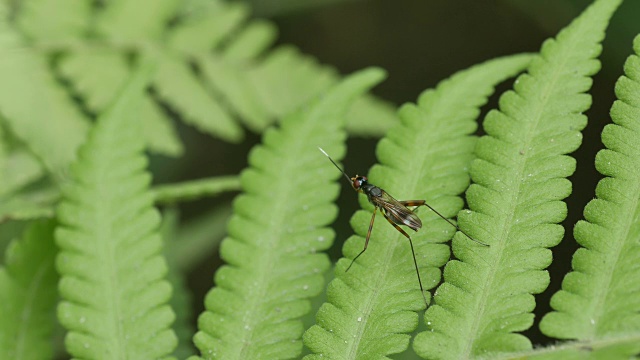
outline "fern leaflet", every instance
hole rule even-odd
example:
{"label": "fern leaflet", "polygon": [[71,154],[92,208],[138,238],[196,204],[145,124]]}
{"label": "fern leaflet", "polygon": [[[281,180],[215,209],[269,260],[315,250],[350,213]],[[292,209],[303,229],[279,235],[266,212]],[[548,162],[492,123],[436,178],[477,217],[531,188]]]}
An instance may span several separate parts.
{"label": "fern leaflet", "polygon": [[304,329],[299,318],[311,310],[308,298],[317,294],[322,290],[324,280],[322,274],[329,266],[327,255],[317,252],[328,248],[332,244],[333,232],[326,226],[337,216],[337,209],[331,202],[337,197],[339,188],[333,183],[339,173],[327,166],[326,158],[316,148],[322,146],[337,156],[344,153],[343,141],[346,137],[343,127],[344,112],[352,99],[380,80],[383,74],[380,70],[370,69],[351,76],[319,100],[283,120],[279,129],[272,128],[264,134],[263,143],[252,150],[249,157],[250,168],[242,173],[241,180],[244,193],[235,200],[234,215],[229,223],[229,237],[224,240],[220,249],[221,256],[228,263],[217,271],[215,279],[217,285],[206,297],[205,304],[207,311],[199,317],[199,331],[193,339],[205,359],[291,359],[300,355],[302,349],[301,336]]}
{"label": "fern leaflet", "polygon": [[562,239],[563,229],[558,223],[566,217],[566,204],[562,201],[571,191],[571,183],[566,178],[575,170],[575,160],[565,155],[577,149],[582,139],[580,131],[588,121],[582,113],[590,107],[591,99],[587,92],[592,84],[590,77],[601,68],[597,59],[608,20],[621,1],[615,0],[598,0],[571,24],[559,33],[556,40],[547,40],[543,45],[539,56],[532,61],[528,71],[516,80],[513,91],[506,92],[500,99],[500,111],[490,111],[483,124],[487,135],[480,139],[475,150],[477,157],[471,168],[472,184],[467,192],[467,198],[471,211],[462,211],[458,218],[460,227],[479,240],[491,244],[490,248],[479,248],[459,235],[453,242],[454,255],[462,261],[449,261],[444,271],[445,282],[436,290],[435,303],[424,315],[428,330],[416,336],[414,347],[421,357],[448,359],[470,358],[488,353],[528,350],[532,344],[524,336],[513,333],[528,329],[533,323],[534,294],[542,292],[549,285],[549,274],[544,270],[551,262],[551,252],[547,248],[556,245]]}
{"label": "fern leaflet", "polygon": [[[111,102],[132,73],[126,55],[119,51],[105,47],[88,47],[78,49],[63,55],[58,62],[58,69],[64,77],[70,80],[76,92],[85,99],[85,104],[89,111],[96,114],[102,113]],[[139,110],[139,119],[143,125],[143,135],[149,148],[156,152],[172,156],[182,155],[183,147],[169,118],[149,94],[145,94]]]}
{"label": "fern leaflet", "polygon": [[56,252],[53,238],[54,222],[48,221],[33,224],[26,230],[22,239],[12,242],[6,252],[5,268],[0,269],[0,325],[0,359],[48,359],[52,357],[53,353],[50,339],[53,334],[53,320],[55,316],[55,307],[57,295],[56,285],[58,276],[54,268],[54,260]]}
{"label": "fern leaflet", "polygon": [[240,182],[237,176],[222,176],[195,180],[175,184],[155,186],[152,190],[156,203],[172,203],[194,199],[201,198],[205,196],[213,196],[228,191],[235,191],[240,190]]}
{"label": "fern leaflet", "polygon": [[[155,96],[146,96],[140,115],[145,127],[144,135],[150,149],[168,155],[179,156],[183,150],[173,125],[161,108],[163,104],[178,112],[184,121],[209,134],[234,142],[242,140],[243,132],[236,119],[243,120],[251,129],[259,131],[337,83],[339,78],[334,70],[296,52],[290,54],[285,58],[270,55],[267,51],[274,41],[276,30],[271,23],[261,20],[248,20],[249,10],[245,5],[220,0],[183,2],[172,0],[130,2],[119,0],[98,3],[48,0],[26,0],[13,8],[17,30],[22,31],[31,42],[37,45],[66,80],[89,110],[96,114],[101,112],[131,72],[130,55],[155,57],[160,64],[153,86]],[[360,101],[378,109],[373,116],[362,106],[355,107],[348,115],[348,127],[350,132],[368,135],[383,133],[394,122],[392,106],[370,96],[363,96]],[[8,105],[16,100],[8,92],[4,100]],[[376,126],[361,126],[368,123]]]}
{"label": "fern leaflet", "polygon": [[56,234],[57,243],[61,250],[56,263],[62,277],[58,288],[63,299],[58,308],[58,317],[63,326],[69,331],[65,339],[66,350],[76,358],[131,359],[148,359],[164,357],[172,352],[176,344],[176,336],[170,328],[175,316],[167,304],[171,294],[171,287],[164,279],[168,269],[162,255],[162,241],[158,233],[159,214],[153,207],[153,196],[148,190],[150,176],[144,171],[147,161],[143,154],[144,145],[140,137],[140,129],[133,110],[137,107],[151,74],[151,64],[146,60],[106,112],[102,114],[93,128],[86,143],[81,149],[78,163],[72,168],[73,182],[63,190],[63,199],[57,211],[61,225]]}
{"label": "fern leaflet", "polygon": [[193,317],[191,290],[187,287],[187,274],[182,267],[178,264],[176,255],[173,251],[183,245],[179,240],[178,236],[179,220],[179,210],[169,207],[162,214],[162,222],[160,230],[164,243],[163,247],[169,270],[167,275],[167,279],[174,290],[169,302],[176,315],[176,319],[172,327],[178,339],[178,344],[174,352],[174,356],[179,359],[184,359],[193,354],[193,346],[191,340],[195,332],[192,319]]}
{"label": "fern leaflet", "polygon": [[85,138],[88,127],[87,121],[55,81],[48,71],[46,63],[42,57],[30,49],[25,49],[19,35],[14,32],[6,22],[7,10],[4,4],[0,4],[0,76],[0,110],[3,115],[3,119],[9,126],[13,133],[28,146],[31,151],[39,158],[51,173],[62,178],[63,172],[74,159],[77,149]]}
{"label": "fern leaflet", "polygon": [[[637,294],[640,290],[640,267],[640,246],[638,242],[640,237],[640,128],[640,35],[634,41],[635,54],[628,58],[625,67],[625,76],[621,77],[616,84],[617,100],[610,111],[614,124],[607,125],[602,134],[602,140],[607,148],[599,152],[596,158],[596,168],[607,177],[601,180],[596,189],[597,199],[591,201],[584,210],[585,220],[577,223],[574,230],[575,238],[583,247],[576,252],[572,262],[574,271],[566,275],[563,284],[563,289],[554,295],[551,304],[556,311],[546,315],[541,323],[541,330],[549,336],[587,341],[610,336],[635,334],[640,337],[640,304],[637,300]],[[640,347],[634,347],[626,356],[631,356],[640,352]]]}
{"label": "fern leaflet", "polygon": [[[467,170],[476,138],[471,135],[477,127],[475,120],[479,113],[479,107],[486,102],[495,84],[523,70],[532,58],[527,55],[520,55],[491,61],[459,73],[444,81],[434,90],[425,91],[420,97],[417,105],[404,105],[399,112],[401,124],[392,130],[379,143],[377,154],[382,165],[374,166],[369,174],[370,183],[380,186],[398,199],[424,199],[445,216],[451,217],[461,209],[463,204],[459,196],[469,184]],[[350,261],[346,258],[339,261],[335,271],[336,279],[331,282],[327,290],[329,302],[322,305],[317,315],[317,323],[304,334],[305,343],[315,354],[304,359],[329,359],[385,358],[389,354],[403,352],[409,345],[409,333],[417,326],[418,316],[415,312],[424,308],[407,239],[387,224],[377,223],[373,230],[367,252],[362,255],[347,274],[345,270]],[[433,288],[440,279],[439,268],[449,259],[449,248],[444,244],[454,233],[455,229],[427,209],[420,208],[416,212],[423,220],[423,229],[412,236],[425,288]],[[358,236],[352,236],[344,245],[343,252],[347,258],[352,258],[361,251],[371,216],[371,208],[361,196],[361,202],[368,209],[359,211],[352,217],[352,224]]]}

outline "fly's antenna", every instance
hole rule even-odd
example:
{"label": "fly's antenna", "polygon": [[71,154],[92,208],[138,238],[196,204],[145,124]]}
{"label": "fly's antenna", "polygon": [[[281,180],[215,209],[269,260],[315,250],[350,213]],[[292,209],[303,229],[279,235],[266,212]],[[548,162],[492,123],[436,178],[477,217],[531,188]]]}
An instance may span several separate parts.
{"label": "fly's antenna", "polygon": [[429,205],[425,203],[424,205],[426,206],[451,225],[453,226],[471,240],[481,245],[489,247],[490,245],[481,241],[475,239],[462,230],[455,224],[441,214],[439,212]]}
{"label": "fly's antenna", "polygon": [[345,177],[349,183],[352,183],[351,179],[342,168],[339,167],[336,163],[322,148],[318,147],[318,148],[333,164],[338,170],[342,172],[342,173]]}

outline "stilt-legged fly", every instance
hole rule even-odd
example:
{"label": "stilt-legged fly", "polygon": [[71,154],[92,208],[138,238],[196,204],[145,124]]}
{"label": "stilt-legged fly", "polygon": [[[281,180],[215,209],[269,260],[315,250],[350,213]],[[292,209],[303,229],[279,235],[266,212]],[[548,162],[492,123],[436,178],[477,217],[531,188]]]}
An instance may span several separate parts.
{"label": "stilt-legged fly", "polygon": [[[356,175],[350,178],[343,169],[337,165],[329,155],[322,148],[318,148],[334,165],[341,172],[356,191],[364,193],[367,197],[369,202],[374,206],[374,211],[372,215],[367,233],[363,250],[355,257],[345,271],[348,271],[355,262],[367,249],[375,218],[378,209],[380,209],[383,215],[392,226],[409,240],[421,292],[426,305],[428,305],[425,297],[411,237],[399,225],[404,225],[417,232],[422,227],[422,223],[420,219],[413,211],[418,207],[424,205],[433,211],[439,216],[471,240],[485,246],[490,245],[474,239],[463,231],[455,224],[441,214],[423,200],[414,200],[398,201],[382,189],[369,183],[367,177]],[[416,207],[412,210],[407,207]]]}

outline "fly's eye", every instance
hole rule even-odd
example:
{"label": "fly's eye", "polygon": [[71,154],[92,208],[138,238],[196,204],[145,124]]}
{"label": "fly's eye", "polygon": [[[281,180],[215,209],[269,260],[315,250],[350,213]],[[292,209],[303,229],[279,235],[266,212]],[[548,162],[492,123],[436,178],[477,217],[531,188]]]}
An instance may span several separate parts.
{"label": "fly's eye", "polygon": [[357,176],[353,178],[352,177],[353,185],[354,189],[359,190],[363,184],[367,181],[367,178],[363,176]]}

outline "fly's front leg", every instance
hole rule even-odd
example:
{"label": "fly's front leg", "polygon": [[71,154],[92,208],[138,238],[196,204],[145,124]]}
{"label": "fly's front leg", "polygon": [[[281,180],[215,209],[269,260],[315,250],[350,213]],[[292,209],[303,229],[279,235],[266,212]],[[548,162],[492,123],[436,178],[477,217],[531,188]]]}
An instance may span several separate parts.
{"label": "fly's front leg", "polygon": [[376,213],[378,209],[377,207],[374,207],[374,211],[370,221],[370,223],[366,237],[365,244],[363,249],[352,261],[345,271],[346,272],[349,270],[356,260],[359,257],[366,251],[372,230],[376,214]]}

